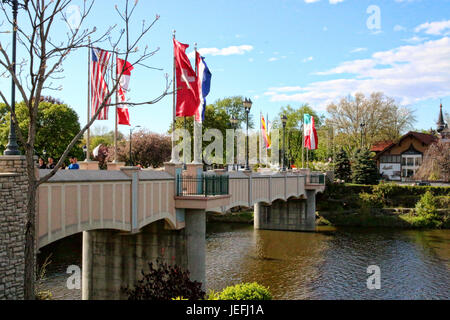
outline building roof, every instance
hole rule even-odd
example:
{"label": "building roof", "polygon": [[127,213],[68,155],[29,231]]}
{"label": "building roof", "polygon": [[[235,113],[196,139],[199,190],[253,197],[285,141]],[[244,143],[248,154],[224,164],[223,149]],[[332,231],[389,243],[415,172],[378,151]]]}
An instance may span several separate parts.
{"label": "building roof", "polygon": [[374,144],[370,150],[370,151],[375,152],[380,152],[387,148],[388,147],[393,144],[393,141],[382,141]]}
{"label": "building roof", "polygon": [[427,134],[418,132],[411,131],[401,137],[397,143],[390,143],[392,144],[386,146],[383,150],[377,152],[376,159],[380,156],[385,152],[389,150],[396,145],[397,145],[402,142],[402,141],[408,137],[412,136],[414,137],[426,145],[429,145],[437,141],[438,139],[437,137],[431,134]]}

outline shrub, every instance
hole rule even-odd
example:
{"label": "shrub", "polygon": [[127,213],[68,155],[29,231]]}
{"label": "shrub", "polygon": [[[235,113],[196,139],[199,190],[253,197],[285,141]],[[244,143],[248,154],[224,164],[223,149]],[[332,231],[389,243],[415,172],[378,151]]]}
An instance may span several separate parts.
{"label": "shrub", "polygon": [[234,286],[230,286],[226,288],[220,293],[212,293],[212,297],[217,298],[212,300],[271,300],[272,298],[271,294],[268,288],[258,284],[256,283],[248,283],[238,284]]}
{"label": "shrub", "polygon": [[145,274],[142,270],[143,279],[139,280],[134,289],[127,288],[123,289],[128,296],[129,300],[171,300],[175,297],[179,297],[176,299],[197,300],[204,299],[205,293],[201,288],[201,283],[189,280],[189,272],[183,270],[178,266],[171,266],[158,260],[156,268],[154,268],[153,263],[149,263],[149,272]]}
{"label": "shrub", "polygon": [[436,200],[435,198],[430,191],[427,191],[421,198],[417,203],[415,209],[416,207],[416,213],[420,216],[435,215],[437,212],[436,204]]}
{"label": "shrub", "polygon": [[437,213],[437,203],[436,199],[430,191],[427,191],[416,204],[415,210],[418,216],[418,220],[416,222],[419,226],[423,227],[430,226],[440,227],[442,224],[442,220],[441,222]]}
{"label": "shrub", "polygon": [[371,194],[363,192],[359,194],[360,204],[361,204],[361,208],[368,210],[375,208],[382,208],[384,207],[384,203],[383,199],[380,195],[376,194]]}

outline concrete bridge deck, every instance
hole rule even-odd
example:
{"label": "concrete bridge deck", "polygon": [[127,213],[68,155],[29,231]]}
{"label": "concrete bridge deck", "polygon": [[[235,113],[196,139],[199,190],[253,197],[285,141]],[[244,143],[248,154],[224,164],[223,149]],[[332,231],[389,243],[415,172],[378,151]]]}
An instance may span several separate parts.
{"label": "concrete bridge deck", "polygon": [[[48,182],[39,187],[38,197],[37,230],[39,248],[66,237],[83,231],[109,229],[127,232],[136,232],[156,221],[164,220],[173,231],[185,228],[185,209],[203,209],[210,212],[223,213],[234,207],[253,207],[256,203],[270,204],[277,200],[306,199],[306,190],[324,190],[324,185],[310,182],[309,176],[298,173],[278,173],[267,175],[257,173],[229,172],[229,197],[208,197],[208,201],[200,197],[201,206],[196,204],[195,197],[175,197],[175,177],[168,172],[149,170],[139,170],[135,168],[123,168],[119,171],[90,171],[86,170],[72,171],[60,171]],[[41,176],[47,174],[46,170],[39,170]]]}

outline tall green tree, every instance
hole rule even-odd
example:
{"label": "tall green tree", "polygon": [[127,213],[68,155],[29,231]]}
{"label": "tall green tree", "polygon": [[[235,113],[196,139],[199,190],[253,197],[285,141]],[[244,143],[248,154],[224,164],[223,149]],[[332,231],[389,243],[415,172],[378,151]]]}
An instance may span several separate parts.
{"label": "tall green tree", "polygon": [[376,184],[378,181],[378,170],[375,162],[372,157],[371,152],[366,147],[362,149],[357,149],[354,155],[352,166],[352,179],[353,183],[360,184]]}
{"label": "tall green tree", "polygon": [[[281,117],[285,116],[287,117],[286,130],[286,146],[287,144],[286,153],[287,161],[301,168],[302,162],[303,129],[302,125],[305,114],[309,114],[314,117],[316,128],[320,128],[323,122],[323,117],[320,117],[316,111],[311,108],[307,103],[301,106],[297,108],[295,108],[289,105],[282,107],[277,119],[272,122],[273,127],[276,128],[282,129]],[[311,155],[310,159],[314,160],[314,151],[309,154]],[[280,139],[283,140],[282,132],[280,132]],[[282,146],[282,142],[281,140],[280,149]],[[304,157],[306,162],[306,154]],[[319,141],[319,147],[320,145],[320,139]]]}
{"label": "tall green tree", "polygon": [[[405,107],[402,107],[397,104],[394,98],[389,97],[380,92],[376,92],[367,97],[361,93],[356,93],[354,97],[350,96],[343,98],[337,103],[330,104],[327,108],[329,116],[327,120],[328,125],[333,128],[335,135],[335,143],[346,148],[349,151],[353,151],[357,148],[369,148],[375,143],[381,141],[393,141],[397,139],[408,130],[412,129],[415,119],[413,111]],[[361,146],[361,135],[363,138],[363,146]],[[363,128],[360,124],[364,124]]]}
{"label": "tall green tree", "polygon": [[[43,157],[45,150],[46,155],[58,159],[61,157],[68,145],[81,129],[77,113],[67,105],[54,99],[49,99],[50,101],[43,101],[39,104],[36,125],[35,155]],[[5,104],[0,104],[0,153],[3,153],[8,140],[10,125],[10,114]],[[22,135],[27,138],[30,118],[27,106],[23,102],[16,104],[16,113]],[[80,141],[72,150],[72,155],[81,159],[83,155]],[[20,146],[22,154],[26,151]]]}
{"label": "tall green tree", "polygon": [[347,153],[342,147],[336,155],[334,164],[335,168],[334,167],[335,177],[338,179],[342,180],[346,182],[350,181],[351,177],[351,166],[349,158]]}
{"label": "tall green tree", "polygon": [[[238,120],[237,128],[246,129],[246,113],[243,104],[244,98],[240,96],[235,96],[217,100],[214,104],[207,105],[205,111],[205,118],[202,127],[203,134],[209,129],[217,129],[222,133],[224,140],[223,150],[226,152],[226,129],[232,129],[231,118],[234,117]],[[193,152],[193,128],[194,118],[192,117],[183,118],[179,116],[176,120],[176,129],[186,128],[192,137],[192,154]],[[254,128],[254,121],[251,112],[249,115],[249,128]],[[207,145],[211,142],[203,142],[203,150]],[[169,133],[172,131],[169,128]],[[226,158],[224,154],[224,161]]]}

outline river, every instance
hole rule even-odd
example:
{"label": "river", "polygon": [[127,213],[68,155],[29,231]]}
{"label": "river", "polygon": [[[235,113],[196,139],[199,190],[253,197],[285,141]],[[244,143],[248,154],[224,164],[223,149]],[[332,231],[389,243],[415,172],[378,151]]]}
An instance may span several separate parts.
{"label": "river", "polygon": [[[316,233],[285,232],[273,231],[255,231],[251,225],[219,223],[210,223],[207,228],[207,242],[206,265],[207,288],[217,291],[227,286],[243,282],[256,282],[269,287],[275,299],[450,299],[450,230],[437,230],[421,231],[411,230],[338,228],[320,227]],[[48,266],[46,278],[42,284],[42,289],[51,291],[54,299],[81,299],[81,291],[66,289],[66,270],[69,265],[81,265],[81,235],[76,235],[44,248],[39,257],[39,261],[51,254],[52,263]],[[367,286],[367,278],[372,275],[367,272],[367,268],[372,265],[379,266],[381,274],[381,289],[369,290]]]}

